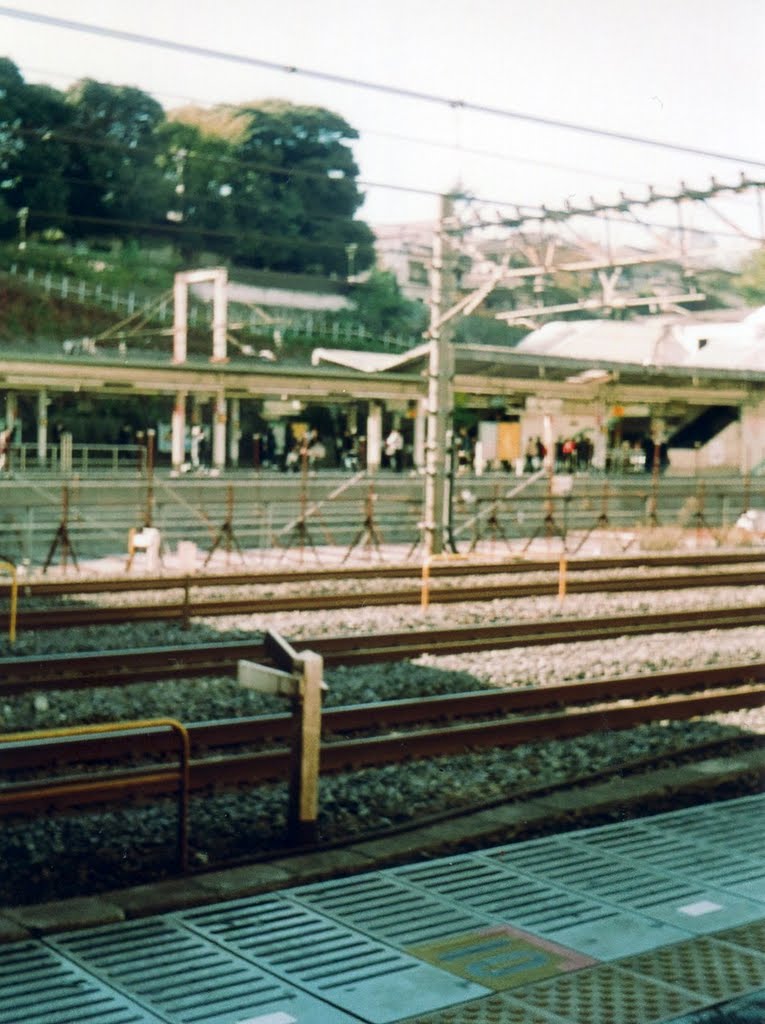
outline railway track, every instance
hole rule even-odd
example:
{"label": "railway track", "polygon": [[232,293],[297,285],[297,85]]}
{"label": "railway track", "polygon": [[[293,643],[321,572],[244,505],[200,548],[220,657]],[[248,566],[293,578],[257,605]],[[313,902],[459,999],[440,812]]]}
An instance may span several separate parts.
{"label": "railway track", "polygon": [[[518,647],[605,640],[616,637],[765,625],[765,604],[741,608],[723,607],[665,613],[588,618],[564,618],[485,626],[475,626],[334,637],[317,637],[292,642],[296,650],[312,650],[322,655],[326,666],[369,664],[413,658],[425,654],[449,654]],[[265,663],[270,662],[262,640],[126,649],[107,652],[0,658],[0,698],[32,691],[90,688],[123,685],[143,681],[234,674],[240,658]]]}
{"label": "railway track", "polygon": [[[399,590],[386,589],[349,593],[309,594],[293,596],[270,595],[261,599],[251,597],[213,600],[191,599],[189,587],[177,601],[110,606],[52,607],[38,609],[23,609],[18,612],[17,625],[18,630],[61,629],[145,621],[179,621],[188,623],[192,618],[215,617],[301,611],[321,611],[375,606],[420,605],[423,591],[419,587]],[[675,590],[708,587],[744,587],[762,585],[765,578],[762,571],[730,571],[687,573],[648,577],[644,575],[617,578],[579,579],[567,576],[566,593],[574,594],[652,590]],[[556,595],[560,586],[556,575],[548,581],[508,583],[465,587],[429,587],[429,603],[477,602]],[[10,613],[6,612],[0,619],[0,628],[7,625]]]}
{"label": "railway track", "polygon": [[[375,579],[417,579],[421,574],[421,565],[378,563],[366,566],[294,568],[276,571],[213,573],[198,571],[193,574],[164,574],[160,576],[114,577],[23,580],[20,585],[21,592],[25,597],[76,596],[101,593],[123,593],[198,588],[260,586],[305,582]],[[572,572],[623,569],[681,567],[689,568],[728,565],[750,565],[765,562],[765,551],[738,551],[609,557],[570,558],[567,564]],[[434,563],[430,569],[431,577],[445,578],[471,575],[506,574],[512,575],[556,570],[559,562],[553,559],[529,559],[513,556],[500,560],[481,562],[448,555],[445,561]],[[0,595],[9,594],[11,583],[7,576],[0,579]]]}
{"label": "railway track", "polygon": [[[328,774],[421,758],[572,737],[609,730],[629,729],[648,722],[689,719],[696,716],[761,706],[765,697],[765,664],[759,663],[563,684],[551,687],[493,691],[341,708],[324,712],[321,772]],[[56,769],[55,776],[8,782],[0,788],[0,816],[19,814],[38,815],[54,809],[172,795],[178,790],[177,739],[157,727],[124,732],[29,741],[21,734],[0,745],[0,770],[10,774]],[[191,752],[189,790],[240,787],[287,778],[290,764],[289,749],[271,744],[283,742],[290,730],[290,717],[282,715],[189,725]],[[150,766],[113,769],[114,762],[139,757],[155,759]],[[62,769],[78,767],[76,774],[61,774]],[[110,768],[93,766],[108,761]],[[254,746],[267,749],[239,751]]]}

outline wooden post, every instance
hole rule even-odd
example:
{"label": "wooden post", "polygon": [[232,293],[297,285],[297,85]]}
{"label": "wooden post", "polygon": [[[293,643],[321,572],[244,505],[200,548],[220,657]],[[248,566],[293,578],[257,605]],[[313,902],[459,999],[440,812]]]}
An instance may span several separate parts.
{"label": "wooden post", "polygon": [[290,839],[299,844],[316,842],[318,835],[318,792],[323,674],[323,657],[311,651],[300,654],[299,661],[302,666],[302,676],[299,682],[299,692],[293,699],[293,733],[290,797],[288,824]]}
{"label": "wooden post", "polygon": [[312,651],[297,652],[277,631],[269,630],[265,635],[264,644],[266,651],[277,666],[276,670],[240,660],[238,674],[240,684],[265,692],[290,696],[292,712],[292,733],[288,812],[288,839],[295,844],[314,843],[318,837],[318,794],[319,780],[322,691],[326,689],[323,679],[323,657]]}

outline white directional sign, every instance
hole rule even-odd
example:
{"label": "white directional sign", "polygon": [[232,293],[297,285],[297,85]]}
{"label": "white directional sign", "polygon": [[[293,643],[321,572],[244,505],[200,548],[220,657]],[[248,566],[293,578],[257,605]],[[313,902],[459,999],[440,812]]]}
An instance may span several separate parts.
{"label": "white directional sign", "polygon": [[293,697],[299,692],[299,679],[293,674],[261,665],[252,661],[238,660],[238,682],[240,686],[253,689],[265,693]]}

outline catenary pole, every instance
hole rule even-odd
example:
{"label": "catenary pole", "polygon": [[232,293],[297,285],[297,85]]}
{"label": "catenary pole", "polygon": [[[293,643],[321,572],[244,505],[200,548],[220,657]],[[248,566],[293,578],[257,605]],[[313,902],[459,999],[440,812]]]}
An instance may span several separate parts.
{"label": "catenary pole", "polygon": [[442,553],[444,548],[446,478],[447,470],[447,437],[451,422],[452,385],[452,359],[451,340],[453,331],[451,323],[442,320],[452,301],[453,281],[451,250],[447,226],[453,214],[453,196],[441,196],[439,224],[434,237],[431,282],[427,417],[424,528],[425,560]]}

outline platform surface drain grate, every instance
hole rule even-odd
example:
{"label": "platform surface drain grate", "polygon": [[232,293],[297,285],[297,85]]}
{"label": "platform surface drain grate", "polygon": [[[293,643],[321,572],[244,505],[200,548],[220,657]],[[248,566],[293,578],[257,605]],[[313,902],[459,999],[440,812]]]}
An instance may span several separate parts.
{"label": "platform surface drain grate", "polygon": [[403,1006],[415,1013],[433,1010],[488,994],[488,989],[442,971],[280,896],[271,896],[239,900],[209,908],[181,913],[178,918],[184,924],[288,981],[374,1024],[400,1020]]}
{"label": "platform surface drain grate", "polygon": [[285,984],[279,979],[166,919],[141,921],[78,932],[48,940],[58,950],[158,1014],[161,1020],[181,1024],[236,1024],[275,1016],[304,1024],[350,1024],[350,1017]]}
{"label": "platform surface drain grate", "polygon": [[567,835],[562,841],[619,857],[630,863],[644,865],[756,899],[765,902],[765,861],[742,853],[718,843],[708,843],[698,836],[692,839],[678,830],[652,828],[650,819],[642,822],[602,828]]}
{"label": "platform surface drain grate", "polygon": [[73,964],[36,941],[0,947],[0,1024],[96,1024],[162,1024],[159,1019]]}
{"label": "platform surface drain grate", "polygon": [[410,885],[422,888],[484,914],[491,923],[513,924],[598,960],[614,959],[688,937],[688,931],[592,898],[589,894],[571,892],[544,879],[533,879],[508,865],[478,856],[466,856],[393,870],[393,874]]}
{"label": "platform surface drain grate", "polygon": [[762,904],[730,892],[696,884],[693,880],[632,864],[627,868],[621,859],[556,837],[492,850],[485,855],[536,879],[547,879],[574,892],[598,897],[614,905],[634,910],[692,933],[705,933],[759,919],[763,911]]}
{"label": "platform surface drain grate", "polygon": [[416,944],[443,939],[481,927],[485,923],[481,917],[424,892],[400,883],[392,875],[374,874],[293,889],[286,894],[291,899],[404,949]]}
{"label": "platform surface drain grate", "polygon": [[765,818],[765,797],[759,795],[658,815],[647,820],[651,827],[682,835],[709,845],[717,845],[724,849],[732,849],[761,860],[762,856],[762,823]]}

